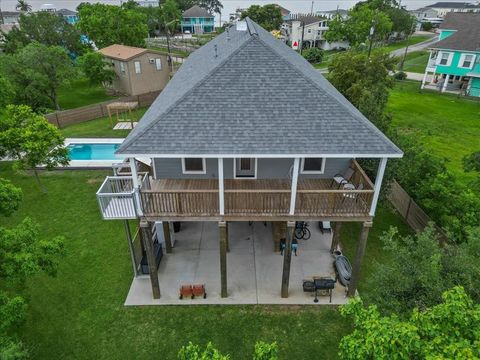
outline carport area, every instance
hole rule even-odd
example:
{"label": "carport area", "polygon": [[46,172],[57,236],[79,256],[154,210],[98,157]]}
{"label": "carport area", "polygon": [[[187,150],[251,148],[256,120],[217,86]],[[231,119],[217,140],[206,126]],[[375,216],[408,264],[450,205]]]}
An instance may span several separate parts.
{"label": "carport area", "polygon": [[[333,258],[330,252],[332,233],[322,234],[316,221],[308,224],[312,235],[309,240],[299,240],[297,255],[292,254],[288,298],[281,298],[283,256],[274,250],[271,223],[255,222],[228,222],[229,251],[227,255],[227,283],[228,297],[221,298],[220,259],[219,230],[218,222],[182,222],[181,231],[175,234],[173,253],[163,255],[158,271],[161,295],[160,299],[152,299],[152,289],[149,275],[134,278],[124,305],[182,305],[205,304],[313,304],[314,294],[302,292],[302,280],[314,277],[335,277]],[[179,299],[179,287],[184,284],[205,284],[207,294],[207,298]],[[346,289],[337,282],[332,297],[332,304],[343,304],[347,302]],[[329,304],[329,296],[318,296],[319,304]]]}

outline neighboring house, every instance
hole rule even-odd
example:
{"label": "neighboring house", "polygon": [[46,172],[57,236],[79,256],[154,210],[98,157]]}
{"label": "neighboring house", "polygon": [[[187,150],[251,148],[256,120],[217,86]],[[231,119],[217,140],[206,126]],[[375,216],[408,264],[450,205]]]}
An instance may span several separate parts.
{"label": "neighboring house", "polygon": [[[404,156],[402,151],[396,146],[301,56],[248,18],[223,33],[190,55],[116,152],[118,156],[129,158],[128,175],[107,177],[97,193],[103,219],[139,219],[142,242],[140,256],[129,238],[135,277],[142,275],[142,265],[148,264],[153,297],[161,297],[155,256],[164,245],[168,257],[160,269],[188,284],[201,279],[181,275],[201,254],[196,250],[187,256],[188,237],[201,236],[187,229],[180,248],[172,250],[171,222],[218,224],[218,230],[208,234],[210,249],[220,242],[220,259],[217,250],[210,254],[210,263],[221,284],[221,297],[238,296],[238,284],[227,289],[227,275],[243,262],[234,250],[227,255],[230,232],[253,221],[265,222],[262,232],[266,251],[255,256],[275,258],[278,275],[268,280],[277,296],[288,297],[292,240],[295,221],[309,221],[315,227],[320,222],[334,221],[337,231],[342,222],[355,222],[363,224],[348,293],[353,297],[358,283],[360,267],[370,227],[374,218],[387,160]],[[284,230],[278,233],[279,238],[286,238],[285,256],[282,260],[268,244],[274,235],[269,230],[277,224],[285,224]],[[361,158],[376,159],[379,165],[373,184],[356,160]],[[137,159],[151,164],[151,172],[142,176],[137,172]],[[170,292],[176,292],[179,285],[174,278],[165,280]],[[343,183],[335,181],[336,174],[344,174],[349,180]],[[302,283],[292,282],[293,291],[301,294]],[[189,258],[184,266],[176,267],[175,260]],[[331,267],[331,256],[326,248],[326,266]],[[208,283],[207,288],[216,288],[217,284]],[[237,265],[226,266],[227,259]],[[243,245],[231,243],[232,249]],[[218,293],[210,290],[209,298]]]}
{"label": "neighboring house", "polygon": [[46,3],[48,4],[42,4],[39,11],[54,12],[58,11],[57,10],[55,5]]}
{"label": "neighboring house", "polygon": [[145,7],[149,8],[150,7],[159,7],[159,5],[160,1],[156,0],[137,0],[136,3],[141,7]]}
{"label": "neighboring house", "polygon": [[345,49],[349,47],[348,42],[344,41],[333,42],[331,43],[327,42],[324,37],[324,33],[328,30],[328,21],[326,18],[305,14],[291,14],[289,20],[284,22],[281,29],[285,40],[295,48],[294,44],[299,44],[298,47],[308,48],[313,47],[317,47],[324,50],[341,49]]}
{"label": "neighboring house", "polygon": [[440,17],[438,11],[433,8],[428,7],[423,7],[413,11],[409,11],[410,14],[415,17],[416,23],[416,30],[421,30],[422,24],[427,23],[431,23],[434,27],[438,27],[443,21],[443,17],[444,16]]}
{"label": "neighboring house", "polygon": [[78,13],[74,11],[67,9],[59,9],[61,10],[57,10],[56,13],[62,16],[63,16],[67,23],[73,25],[77,23],[79,19],[78,17]]}
{"label": "neighboring house", "polygon": [[170,73],[169,66],[166,55],[161,54],[153,50],[114,44],[105,48],[98,50],[114,68],[117,76],[113,82],[112,86],[114,90],[120,93],[130,95],[135,95],[162,90],[168,82]]}
{"label": "neighboring house", "polygon": [[273,4],[275,5],[280,9],[281,15],[283,20],[285,21],[290,19],[290,17],[291,11],[277,4]]}
{"label": "neighboring house", "polygon": [[326,20],[330,20],[332,19],[338,15],[343,19],[346,19],[348,16],[348,10],[342,9],[338,9],[334,10],[322,11],[317,11],[316,14],[316,16],[322,17],[328,19]]}
{"label": "neighboring house", "polygon": [[21,13],[22,12],[12,11],[2,11],[3,19],[3,24],[7,25],[10,24],[18,24]]}
{"label": "neighboring house", "polygon": [[438,17],[445,17],[448,13],[453,12],[480,12],[480,5],[475,4],[466,2],[438,2],[426,7],[432,9],[437,12]]}
{"label": "neighboring house", "polygon": [[480,13],[448,13],[445,18],[439,29],[439,41],[430,46],[430,55],[422,83],[422,87],[435,88],[443,92],[448,91],[459,91],[468,95],[480,97]]}
{"label": "neighboring house", "polygon": [[193,34],[198,34],[209,33],[214,31],[214,16],[206,10],[202,8],[197,5],[195,5],[183,12],[182,16],[181,27],[181,31],[184,32],[188,31]]}

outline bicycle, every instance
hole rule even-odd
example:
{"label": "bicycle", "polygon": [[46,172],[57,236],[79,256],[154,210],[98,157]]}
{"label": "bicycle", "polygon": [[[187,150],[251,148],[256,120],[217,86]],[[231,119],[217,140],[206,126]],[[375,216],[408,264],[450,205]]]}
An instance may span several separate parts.
{"label": "bicycle", "polygon": [[296,222],[295,231],[295,238],[300,240],[301,239],[306,240],[310,239],[311,235],[311,233],[309,229],[308,228],[308,223],[306,222]]}

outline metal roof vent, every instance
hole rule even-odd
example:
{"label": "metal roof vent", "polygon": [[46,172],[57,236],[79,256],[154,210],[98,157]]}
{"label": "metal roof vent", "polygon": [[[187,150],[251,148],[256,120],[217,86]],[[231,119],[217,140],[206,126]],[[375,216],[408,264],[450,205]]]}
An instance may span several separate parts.
{"label": "metal roof vent", "polygon": [[246,21],[238,21],[236,24],[236,30],[239,31],[247,31],[247,25]]}

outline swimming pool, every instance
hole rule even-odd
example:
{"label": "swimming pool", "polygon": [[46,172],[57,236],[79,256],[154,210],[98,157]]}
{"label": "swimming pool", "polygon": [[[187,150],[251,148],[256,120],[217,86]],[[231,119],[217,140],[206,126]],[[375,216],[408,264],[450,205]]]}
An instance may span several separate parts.
{"label": "swimming pool", "polygon": [[67,147],[71,160],[120,160],[124,157],[113,154],[119,148],[120,144],[116,143],[70,143]]}

